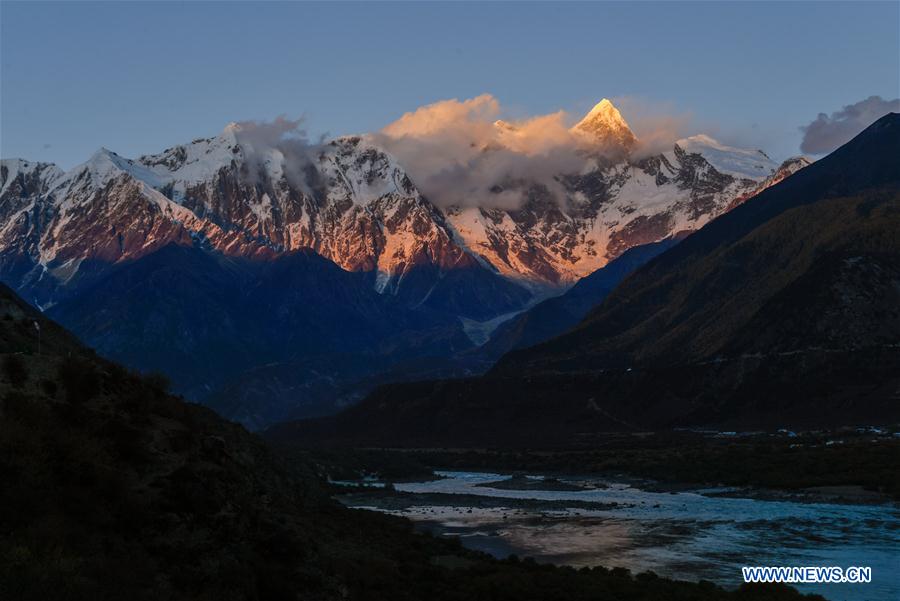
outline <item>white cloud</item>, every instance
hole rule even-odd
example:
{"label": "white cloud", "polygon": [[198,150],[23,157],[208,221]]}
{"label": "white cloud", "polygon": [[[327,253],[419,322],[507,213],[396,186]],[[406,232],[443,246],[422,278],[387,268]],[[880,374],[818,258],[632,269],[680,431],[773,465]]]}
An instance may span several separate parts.
{"label": "white cloud", "polygon": [[504,112],[498,100],[488,93],[466,100],[443,100],[405,114],[376,134],[377,142],[397,157],[419,187],[430,200],[440,206],[451,205],[514,208],[522,202],[522,195],[512,189],[518,181],[526,179],[539,182],[561,195],[562,190],[554,177],[560,174],[579,170],[587,161],[579,146],[584,141],[568,131],[572,119],[563,111],[519,120],[499,121]]}

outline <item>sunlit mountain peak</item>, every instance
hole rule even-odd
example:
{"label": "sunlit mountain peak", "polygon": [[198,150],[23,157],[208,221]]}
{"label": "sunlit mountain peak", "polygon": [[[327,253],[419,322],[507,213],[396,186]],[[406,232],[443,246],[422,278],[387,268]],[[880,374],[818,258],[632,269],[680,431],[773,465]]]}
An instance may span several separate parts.
{"label": "sunlit mountain peak", "polygon": [[571,129],[580,134],[587,134],[592,140],[607,144],[611,143],[629,150],[637,144],[637,139],[619,111],[610,100],[604,98],[595,105],[587,115]]}

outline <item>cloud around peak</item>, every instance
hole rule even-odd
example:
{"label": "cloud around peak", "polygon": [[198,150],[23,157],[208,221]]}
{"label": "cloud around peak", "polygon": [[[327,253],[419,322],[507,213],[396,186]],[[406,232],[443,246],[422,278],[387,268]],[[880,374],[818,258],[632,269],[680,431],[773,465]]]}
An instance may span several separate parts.
{"label": "cloud around peak", "polygon": [[510,209],[521,205],[522,195],[513,191],[519,181],[526,179],[541,181],[554,192],[564,192],[553,177],[560,173],[579,169],[585,158],[579,155],[577,139],[569,130],[569,117],[564,111],[517,120],[501,120],[505,112],[499,101],[489,93],[465,100],[452,99],[438,101],[407,113],[375,134],[376,141],[399,159],[423,193],[434,203],[444,207],[454,205]]}
{"label": "cloud around peak", "polygon": [[[601,101],[585,114],[563,110],[523,117],[517,111],[509,110],[492,94],[482,94],[472,98],[440,100],[406,113],[371,136],[374,142],[396,157],[418,187],[430,201],[441,207],[454,206],[511,209],[521,208],[534,184],[540,184],[558,202],[563,203],[567,194],[559,176],[583,172],[600,154],[618,161],[628,155],[638,158],[671,150],[676,140],[690,134],[691,118],[670,106],[630,97],[618,97]],[[271,122],[242,121],[226,128],[240,144],[249,163],[261,166],[273,160],[283,162],[286,175],[296,184],[304,185],[304,165],[311,160],[319,145],[308,140],[303,119],[292,119],[282,116]]]}
{"label": "cloud around peak", "polygon": [[307,132],[304,127],[305,117],[292,119],[283,114],[270,121],[261,121],[249,120],[229,123],[222,134],[232,135],[241,148],[245,162],[250,168],[248,175],[254,179],[260,170],[265,170],[266,161],[275,161],[279,163],[286,177],[290,183],[306,191],[310,191],[306,177],[306,166],[313,162],[321,146],[321,141],[314,143],[309,140]]}
{"label": "cloud around peak", "polygon": [[[587,163],[589,153],[615,153],[615,144],[621,136],[610,136],[609,140],[603,140],[603,131],[597,130],[593,138],[575,126],[581,117],[563,110],[519,119],[506,117],[507,112],[497,98],[488,93],[473,98],[441,100],[407,113],[375,134],[376,141],[399,159],[418,186],[431,201],[441,206],[451,205],[508,208],[520,207],[524,196],[516,187],[522,181],[540,182],[559,200],[566,194],[557,178],[560,174],[579,172]],[[653,151],[667,143],[669,150],[680,132],[666,122],[666,133],[644,128]],[[651,127],[659,127],[664,122],[656,120]]]}
{"label": "cloud around peak", "polygon": [[878,96],[872,96],[853,104],[844,106],[841,110],[833,112],[829,115],[821,112],[810,124],[799,127],[804,136],[800,147],[802,152],[812,154],[825,154],[830,152],[849,141],[872,123],[889,112],[900,112],[900,98],[892,100],[886,100]]}

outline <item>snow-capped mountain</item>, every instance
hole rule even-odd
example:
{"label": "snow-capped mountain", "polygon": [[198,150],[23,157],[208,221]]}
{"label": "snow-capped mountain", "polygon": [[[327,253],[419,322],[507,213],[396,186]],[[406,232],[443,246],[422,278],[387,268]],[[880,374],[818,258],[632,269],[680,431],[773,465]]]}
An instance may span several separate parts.
{"label": "snow-capped mountain", "polygon": [[701,154],[718,172],[738,178],[758,179],[767,177],[779,167],[778,163],[774,162],[761,150],[754,150],[737,148],[725,145],[705,134],[700,134],[678,140],[676,144],[688,153]]}
{"label": "snow-capped mountain", "polygon": [[[156,179],[151,183],[184,207],[215,222],[223,221],[244,234],[248,243],[260,244],[276,252],[310,248],[350,271],[376,271],[376,287],[382,291],[396,291],[400,280],[410,269],[426,263],[449,269],[471,262],[470,257],[452,241],[436,208],[424,201],[410,180],[394,159],[361,137],[338,138],[323,146],[309,149],[311,156],[305,173],[290,173],[291,167],[283,154],[274,149],[256,165],[249,161],[235,135],[240,126],[230,125],[221,136],[170,149],[162,154],[141,157],[138,163],[150,169]],[[234,247],[234,242],[209,241],[224,252],[246,252]]]}
{"label": "snow-capped mountain", "polygon": [[637,144],[638,140],[617,108],[609,100],[604,98],[592,108],[590,112],[572,128],[572,132],[586,137],[588,145],[593,145],[599,142],[609,149],[619,149],[628,152],[633,150]]}
{"label": "snow-capped mountain", "polygon": [[202,139],[132,161],[102,148],[87,161],[64,174],[51,166],[4,160],[1,201],[5,219],[0,235],[4,277],[20,287],[37,288],[34,300],[42,304],[54,301],[55,284],[65,284],[75,276],[84,261],[114,264],[139,258],[170,244],[203,245],[227,255],[264,258],[299,249],[311,249],[348,270],[370,273],[377,291],[404,296],[412,305],[426,302],[448,271],[472,273],[470,293],[477,298],[491,297],[497,301],[473,302],[461,312],[474,317],[515,309],[528,299],[527,291],[495,274],[459,245],[439,210],[424,200],[395,160],[362,137],[339,138],[321,146],[308,147],[309,157],[300,170],[276,148],[261,156],[239,141],[239,126],[231,125],[218,137]]}
{"label": "snow-capped mountain", "polygon": [[[0,279],[60,320],[100,352],[134,367],[167,372],[180,393],[229,408],[226,413],[256,428],[300,413],[333,411],[337,399],[351,402],[380,382],[401,375],[460,375],[451,359],[481,343],[471,332],[483,333],[544,295],[557,293],[636,246],[664,240],[695,229],[809,163],[800,157],[778,167],[759,152],[728,148],[708,138],[692,137],[662,154],[639,157],[639,142],[613,104],[603,101],[568,132],[578,141],[571,169],[551,179],[506,178],[495,185],[496,192],[521,199],[511,209],[451,205],[443,209],[430,201],[396,158],[375,143],[377,136],[348,136],[321,143],[260,143],[235,123],[219,134],[130,160],[104,148],[66,173],[50,164],[13,159],[0,162]],[[498,121],[498,144],[481,147],[476,152],[506,152],[528,132]]]}
{"label": "snow-capped mountain", "polygon": [[[376,291],[402,296],[408,303],[439,302],[447,273],[469,273],[470,290],[453,278],[454,307],[470,317],[486,318],[521,307],[530,295],[520,285],[542,292],[568,286],[631,248],[694,229],[808,163],[796,158],[779,167],[762,152],[728,147],[703,134],[680,140],[668,152],[638,159],[631,154],[639,142],[615,106],[604,98],[570,131],[584,141],[582,169],[560,174],[551,182],[520,180],[497,182],[496,191],[521,195],[517,209],[453,207],[442,210],[426,200],[398,161],[366,136],[340,137],[324,144],[255,147],[238,124],[230,124],[220,135],[173,147],[161,153],[130,160],[104,148],[66,174],[51,165],[15,160],[3,161],[0,195],[0,271],[16,285],[38,289],[34,301],[53,302],[55,285],[69,283],[84,264],[114,264],[142,257],[168,244],[202,245],[230,256],[269,258],[298,249],[311,249],[345,269],[369,273]],[[498,121],[496,127],[508,136],[516,135],[514,126]]]}
{"label": "snow-capped mountain", "polygon": [[[555,180],[566,189],[563,199],[552,193],[544,181],[515,181],[509,185],[521,193],[524,202],[515,210],[473,207],[450,207],[446,217],[466,246],[506,276],[540,286],[566,286],[600,268],[629,249],[693,230],[810,163],[804,156],[790,159],[779,166],[762,152],[724,146],[705,134],[678,141],[669,152],[636,159],[628,154],[639,142],[611,101],[602,100],[571,130],[598,142],[604,153],[586,152],[582,171],[559,175]],[[617,160],[610,160],[610,148],[619,149],[611,154]],[[497,192],[508,191],[498,185]]]}

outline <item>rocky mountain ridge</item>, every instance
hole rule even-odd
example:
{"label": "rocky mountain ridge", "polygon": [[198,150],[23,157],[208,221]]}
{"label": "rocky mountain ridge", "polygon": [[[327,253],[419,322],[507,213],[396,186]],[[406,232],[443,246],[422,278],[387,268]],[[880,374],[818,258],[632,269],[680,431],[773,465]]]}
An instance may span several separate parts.
{"label": "rocky mountain ridge", "polygon": [[[107,356],[137,369],[162,371],[171,377],[176,390],[194,400],[214,404],[227,416],[255,429],[279,420],[326,413],[357,401],[380,382],[481,373],[496,357],[496,353],[473,353],[498,324],[546,296],[556,295],[634,247],[679,238],[807,163],[797,159],[765,178],[738,177],[721,172],[702,155],[674,146],[671,152],[639,159],[626,156],[631,144],[622,115],[607,101],[573,129],[583,135],[582,170],[545,182],[535,179],[503,182],[496,190],[523,196],[517,208],[439,207],[424,196],[397,159],[374,143],[375,136],[348,136],[314,145],[296,137],[264,138],[253,124],[230,124],[221,134],[130,160],[104,148],[67,173],[52,165],[15,160],[0,163],[0,279]],[[721,147],[713,159],[719,164],[757,162],[755,153]],[[626,154],[613,156],[600,151],[611,144]],[[549,327],[541,336],[560,333]]]}
{"label": "rocky mountain ridge", "polygon": [[[514,190],[522,199],[518,209],[452,207],[442,210],[425,199],[403,167],[368,136],[341,137],[318,145],[289,140],[268,147],[255,144],[245,125],[231,124],[217,137],[204,138],[132,161],[104,148],[66,174],[52,165],[13,160],[3,162],[0,196],[0,270],[4,280],[42,305],[55,301],[55,289],[70,283],[84,261],[118,262],[136,259],[170,243],[203,245],[229,256],[266,258],[303,248],[311,249],[349,271],[368,272],[377,291],[405,296],[410,305],[425,302],[446,273],[461,270],[479,274],[472,296],[483,299],[487,290],[502,289],[503,302],[469,317],[491,317],[519,306],[529,297],[521,286],[542,293],[569,286],[630,248],[694,229],[806,164],[804,159],[789,161],[776,169],[771,161],[759,161],[759,174],[724,173],[720,165],[746,161],[747,151],[722,146],[703,136],[704,144],[680,142],[666,153],[639,159],[586,152],[581,172],[558,175],[566,196],[561,199],[541,181],[498,182],[497,192]],[[638,141],[616,108],[604,98],[573,130],[629,152]]]}

